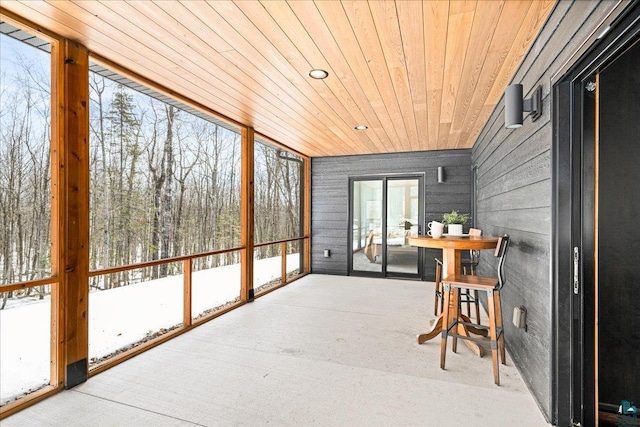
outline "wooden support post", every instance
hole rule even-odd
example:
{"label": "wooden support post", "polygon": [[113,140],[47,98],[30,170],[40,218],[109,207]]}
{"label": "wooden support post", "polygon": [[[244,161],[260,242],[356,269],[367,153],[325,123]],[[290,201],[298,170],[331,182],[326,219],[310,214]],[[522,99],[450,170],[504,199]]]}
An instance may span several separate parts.
{"label": "wooden support post", "polygon": [[187,259],[183,261],[183,285],[184,289],[183,296],[184,299],[183,304],[183,325],[186,327],[192,324],[192,259]]}
{"label": "wooden support post", "polygon": [[63,109],[57,107],[63,105],[64,93],[64,70],[65,66],[64,43],[54,39],[51,43],[51,111],[52,134],[50,151],[51,163],[51,275],[57,277],[58,281],[51,285],[51,350],[50,385],[57,387],[64,387],[65,370],[64,331],[64,287],[62,281],[64,277],[64,230],[64,208],[63,204],[65,199],[64,174],[62,157],[64,140],[64,121]]}
{"label": "wooden support post", "polygon": [[60,110],[59,129],[59,176],[62,186],[63,200],[59,201],[63,207],[60,241],[64,252],[64,270],[62,274],[63,298],[62,302],[65,315],[64,335],[65,359],[65,387],[70,388],[87,380],[88,372],[88,313],[89,229],[89,117],[88,52],[85,47],[73,41],[65,40],[62,96],[58,106]]}
{"label": "wooden support post", "polygon": [[254,297],[253,280],[254,236],[254,130],[250,127],[242,128],[241,191],[241,245],[245,248],[241,250],[241,284],[240,299],[244,302],[253,301]]}
{"label": "wooden support post", "polygon": [[309,273],[311,270],[311,195],[311,161],[308,157],[303,159],[303,199],[304,206],[303,227],[304,236],[308,236],[308,238],[301,240],[299,250],[304,252],[303,261],[304,265],[300,266],[303,273]]}
{"label": "wooden support post", "polygon": [[281,284],[284,284],[283,285],[287,283],[287,267],[286,263],[287,249],[287,242],[282,242],[281,245]]}

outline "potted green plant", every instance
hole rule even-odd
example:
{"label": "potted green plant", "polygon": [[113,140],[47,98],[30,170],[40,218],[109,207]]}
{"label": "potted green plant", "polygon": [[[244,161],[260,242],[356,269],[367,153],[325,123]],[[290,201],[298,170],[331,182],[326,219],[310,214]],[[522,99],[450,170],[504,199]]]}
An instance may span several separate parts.
{"label": "potted green plant", "polygon": [[461,214],[454,210],[452,212],[443,214],[443,223],[447,226],[449,235],[462,235],[462,226],[469,220],[470,214]]}

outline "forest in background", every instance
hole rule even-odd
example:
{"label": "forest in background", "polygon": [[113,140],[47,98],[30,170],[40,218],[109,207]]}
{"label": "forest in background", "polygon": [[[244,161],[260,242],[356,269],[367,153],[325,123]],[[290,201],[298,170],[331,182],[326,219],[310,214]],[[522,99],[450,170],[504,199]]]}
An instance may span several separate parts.
{"label": "forest in background", "polygon": [[[90,270],[95,270],[240,246],[240,135],[212,122],[138,92],[92,72],[89,77],[90,91]],[[51,132],[49,56],[38,50],[38,57],[17,54],[13,64],[2,64],[0,103],[0,243],[0,283],[15,283],[47,277],[51,274],[50,194],[51,188],[50,142]],[[255,144],[255,241],[266,242],[301,235],[300,203],[301,163],[294,155],[282,155],[279,149],[257,140]],[[89,285],[94,289],[106,289],[180,273],[181,266],[174,263],[94,277]],[[239,262],[239,252],[200,258],[193,261],[196,270]],[[279,256],[279,244],[256,249],[256,258]],[[48,292],[48,285],[29,289],[43,296]],[[7,298],[25,296],[19,293],[3,293],[2,307]],[[297,245],[289,245],[295,253]]]}

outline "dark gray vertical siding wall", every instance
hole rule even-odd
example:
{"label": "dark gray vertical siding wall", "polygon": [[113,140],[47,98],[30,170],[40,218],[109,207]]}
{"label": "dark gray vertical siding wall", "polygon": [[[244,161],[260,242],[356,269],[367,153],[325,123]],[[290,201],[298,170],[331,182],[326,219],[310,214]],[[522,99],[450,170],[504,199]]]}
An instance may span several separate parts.
{"label": "dark gray vertical siding wall", "polygon": [[[346,275],[348,271],[347,263],[348,247],[349,178],[372,175],[425,173],[425,222],[442,218],[442,214],[453,209],[463,212],[470,212],[471,188],[471,150],[444,150],[439,151],[353,156],[312,158],[312,250],[311,260],[313,273]],[[444,183],[437,183],[437,166],[445,167],[446,179]],[[433,262],[426,262],[426,279],[432,280],[434,275]],[[331,249],[331,257],[323,258],[323,249]]]}
{"label": "dark gray vertical siding wall", "polygon": [[[551,419],[550,373],[551,369],[551,300],[550,257],[551,205],[550,152],[552,140],[550,82],[553,76],[580,46],[616,2],[580,1],[559,1],[513,79],[513,83],[523,83],[526,98],[537,85],[542,85],[544,102],[542,116],[535,123],[526,117],[522,128],[511,130],[504,128],[504,103],[500,102],[473,147],[472,161],[477,167],[477,226],[487,234],[497,235],[507,233],[512,237],[506,265],[507,282],[502,294],[507,348],[547,418]],[[527,308],[528,330],[515,329],[510,321],[513,307],[521,304]],[[483,256],[479,271],[480,275],[494,273],[493,258]]]}

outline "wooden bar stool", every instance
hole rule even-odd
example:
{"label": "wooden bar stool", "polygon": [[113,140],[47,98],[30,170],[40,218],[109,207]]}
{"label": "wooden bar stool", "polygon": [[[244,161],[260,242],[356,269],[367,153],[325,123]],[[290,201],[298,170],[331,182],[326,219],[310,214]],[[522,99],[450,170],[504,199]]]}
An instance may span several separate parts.
{"label": "wooden bar stool", "polygon": [[441,369],[445,369],[445,360],[448,335],[452,337],[452,351],[457,352],[457,337],[481,342],[481,339],[473,338],[459,332],[459,328],[464,325],[479,328],[488,329],[491,348],[494,379],[495,384],[499,385],[498,349],[500,353],[501,364],[506,364],[500,295],[500,291],[504,284],[504,263],[509,241],[509,236],[505,235],[499,238],[494,255],[498,258],[497,278],[472,275],[466,275],[458,274],[446,277],[442,279],[444,291],[443,299],[448,302],[452,298],[458,302],[461,288],[487,292],[487,300],[489,320],[488,326],[465,322],[460,319],[460,303],[445,305],[443,316],[441,346]]}

